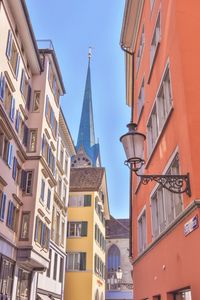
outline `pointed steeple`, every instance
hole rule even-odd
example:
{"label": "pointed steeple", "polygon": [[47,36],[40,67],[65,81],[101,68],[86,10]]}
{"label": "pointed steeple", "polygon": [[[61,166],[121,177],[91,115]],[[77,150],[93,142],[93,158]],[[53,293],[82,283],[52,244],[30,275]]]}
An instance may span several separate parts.
{"label": "pointed steeple", "polygon": [[78,148],[82,145],[85,149],[94,145],[95,143],[94,123],[93,116],[92,100],[91,81],[90,64],[91,56],[91,52],[89,52],[88,59],[88,66],[86,82],[85,87],[84,98],[82,110],[81,119],[79,129],[77,144],[77,148]]}
{"label": "pointed steeple", "polygon": [[72,166],[75,167],[90,166],[94,166],[96,167],[101,165],[100,160],[100,155],[99,144],[95,142],[94,120],[93,117],[92,96],[91,83],[91,74],[90,70],[91,52],[91,48],[89,48],[88,59],[88,65],[86,81],[85,88],[83,104],[79,129],[77,144],[76,148],[77,150],[77,154],[72,160]]}

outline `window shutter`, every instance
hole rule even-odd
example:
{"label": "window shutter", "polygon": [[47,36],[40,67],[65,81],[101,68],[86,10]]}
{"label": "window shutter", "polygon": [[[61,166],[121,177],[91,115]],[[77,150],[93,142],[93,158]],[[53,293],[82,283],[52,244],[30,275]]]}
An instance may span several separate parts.
{"label": "window shutter", "polygon": [[21,118],[21,115],[19,109],[16,114],[15,128],[17,132],[19,131],[19,127]]}
{"label": "window shutter", "polygon": [[12,168],[12,160],[13,158],[12,153],[13,149],[13,145],[9,143],[8,146],[8,154],[7,161],[9,168]]}
{"label": "window shutter", "polygon": [[41,235],[41,246],[44,247],[45,245],[45,236],[46,226],[43,222],[42,224]]}
{"label": "window shutter", "polygon": [[28,110],[30,110],[31,96],[31,87],[29,83],[28,88],[28,90],[26,102],[26,106]]}
{"label": "window shutter", "polygon": [[40,197],[43,202],[44,200],[45,186],[45,183],[43,179],[42,178],[41,185],[41,192]]}
{"label": "window shutter", "polygon": [[28,142],[28,136],[29,130],[27,126],[26,125],[25,123],[24,126],[24,131],[23,142],[24,146],[27,146]]}
{"label": "window shutter", "polygon": [[46,101],[45,112],[45,116],[48,118],[49,102],[49,99],[47,95],[46,97]]}
{"label": "window shutter", "polygon": [[16,67],[15,71],[16,79],[18,79],[19,70],[20,60],[20,56],[21,55],[17,54],[17,60]]}
{"label": "window shutter", "polygon": [[86,270],[86,254],[87,253],[84,252],[80,253],[80,270]]}
{"label": "window shutter", "polygon": [[91,206],[91,195],[84,195],[84,206]]}
{"label": "window shutter", "polygon": [[12,176],[15,181],[16,178],[17,164],[17,160],[15,156],[13,162],[13,167]]}
{"label": "window shutter", "polygon": [[88,222],[82,222],[81,227],[81,236],[87,236],[87,228]]}
{"label": "window shutter", "polygon": [[35,241],[38,241],[38,229],[39,219],[37,215],[36,219],[35,230]]}
{"label": "window shutter", "polygon": [[12,48],[12,34],[10,29],[8,32],[7,46],[6,51],[6,55],[10,61],[11,58]]}
{"label": "window shutter", "polygon": [[5,210],[6,198],[6,194],[4,193],[2,193],[1,203],[0,208],[0,220],[2,220],[3,222],[5,215]]}
{"label": "window shutter", "polygon": [[20,186],[23,192],[24,190],[25,192],[26,186],[27,172],[24,170],[22,170],[21,175],[21,182]]}
{"label": "window shutter", "polygon": [[5,87],[6,83],[5,78],[2,74],[1,76],[0,91],[0,97],[2,100],[3,101],[4,101],[5,93]]}
{"label": "window shutter", "polygon": [[95,224],[95,240],[97,240],[97,224]]}
{"label": "window shutter", "polygon": [[13,217],[14,206],[12,202],[10,200],[9,203],[8,210],[7,223],[9,227],[12,227],[12,223]]}
{"label": "window shutter", "polygon": [[12,96],[11,98],[11,102],[10,111],[10,118],[12,122],[14,122],[15,110],[15,100]]}
{"label": "window shutter", "polygon": [[21,93],[23,94],[24,93],[24,89],[25,77],[24,70],[22,70],[21,78],[20,89]]}
{"label": "window shutter", "polygon": [[46,225],[46,238],[47,236],[46,245],[46,249],[48,250],[49,249],[50,237],[50,231],[48,227]]}

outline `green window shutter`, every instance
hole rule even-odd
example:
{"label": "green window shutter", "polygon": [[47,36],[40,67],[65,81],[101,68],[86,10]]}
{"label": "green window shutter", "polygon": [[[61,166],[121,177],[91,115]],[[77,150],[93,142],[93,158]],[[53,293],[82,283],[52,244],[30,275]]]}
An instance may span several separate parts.
{"label": "green window shutter", "polygon": [[84,195],[84,206],[91,206],[91,195]]}
{"label": "green window shutter", "polygon": [[81,236],[87,236],[87,222],[82,222],[81,227]]}
{"label": "green window shutter", "polygon": [[87,253],[84,252],[80,253],[80,270],[86,270],[86,254]]}

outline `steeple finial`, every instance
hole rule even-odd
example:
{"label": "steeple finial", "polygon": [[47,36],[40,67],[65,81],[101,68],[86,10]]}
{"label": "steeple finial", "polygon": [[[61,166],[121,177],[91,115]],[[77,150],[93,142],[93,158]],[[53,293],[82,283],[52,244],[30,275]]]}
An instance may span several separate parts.
{"label": "steeple finial", "polygon": [[90,62],[92,55],[92,47],[89,47],[88,52],[88,56],[89,62]]}

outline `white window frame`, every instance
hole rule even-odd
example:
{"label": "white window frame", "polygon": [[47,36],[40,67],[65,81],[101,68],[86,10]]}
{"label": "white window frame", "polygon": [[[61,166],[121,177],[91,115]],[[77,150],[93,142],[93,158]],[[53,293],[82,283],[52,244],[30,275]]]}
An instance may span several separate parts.
{"label": "white window frame", "polygon": [[[147,246],[147,224],[146,220],[147,222],[146,213],[146,205],[145,205],[142,210],[138,217],[137,221],[138,229],[138,252],[141,253],[144,251]],[[145,224],[141,223],[143,224],[141,225],[145,227],[142,227],[142,231],[144,229],[145,231],[141,233],[141,226],[140,228],[141,220],[142,220],[145,215]]]}
{"label": "white window frame", "polygon": [[[151,74],[151,70],[154,64],[155,59],[159,44],[160,44],[161,38],[161,10],[159,10],[157,16],[155,24],[151,41],[150,50],[150,72]],[[158,25],[158,20],[159,22],[159,28]]]}
{"label": "white window frame", "polygon": [[[156,146],[158,140],[172,111],[173,109],[173,102],[172,85],[170,67],[169,59],[168,59],[164,69],[156,95],[154,102],[152,106],[152,110],[150,112],[147,123],[147,151],[148,159],[149,159],[153,151]],[[159,110],[159,94],[162,88],[164,89],[163,84],[164,84],[167,73],[169,73],[170,86],[170,93],[171,99],[167,100],[170,101],[170,105],[165,117],[164,121],[161,123],[160,119]],[[154,113],[156,118],[155,124],[157,124],[157,133],[152,131],[152,135],[149,129],[150,127],[151,119],[153,115]]]}
{"label": "white window frame", "polygon": [[[81,222],[77,221],[69,221],[68,224],[69,227],[68,232],[68,237],[81,237],[82,227],[82,222],[80,221]],[[72,228],[70,227],[74,226],[73,231],[75,233],[71,234],[71,232],[70,232]]]}
{"label": "white window frame", "polygon": [[136,61],[136,73],[138,73],[140,66],[142,58],[142,56],[144,51],[145,43],[145,32],[144,23],[142,26],[141,36],[140,34],[140,40],[137,52]]}
{"label": "white window frame", "polygon": [[[152,238],[154,239],[158,237],[162,232],[165,229],[174,221],[183,210],[183,201],[182,194],[178,194],[172,193],[166,189],[162,188],[161,189],[159,184],[156,184],[150,195],[151,203],[151,218]],[[154,205],[152,201],[154,196],[157,192],[159,188],[162,190],[163,195],[164,215],[164,223],[166,224],[161,224],[159,229],[159,221],[158,224],[158,230],[156,234],[155,233],[155,227],[154,229],[155,221],[155,217],[156,217],[152,210]],[[178,147],[176,147],[175,151],[174,151],[169,160],[162,174],[171,174],[168,172],[172,169],[172,165],[175,161],[177,155],[179,155],[178,152]],[[169,211],[169,198],[171,198],[173,207],[172,210],[173,216],[169,217],[168,213]],[[181,208],[179,207],[178,214],[176,210],[175,202],[178,197],[180,207],[180,203],[181,204]],[[180,173],[180,163],[178,166],[179,170],[179,175]],[[158,196],[158,200],[159,202],[159,198]]]}
{"label": "white window frame", "polygon": [[141,115],[144,107],[145,97],[145,82],[144,75],[141,82],[141,83],[139,92],[137,102],[137,113],[138,123],[140,119],[140,117]]}

